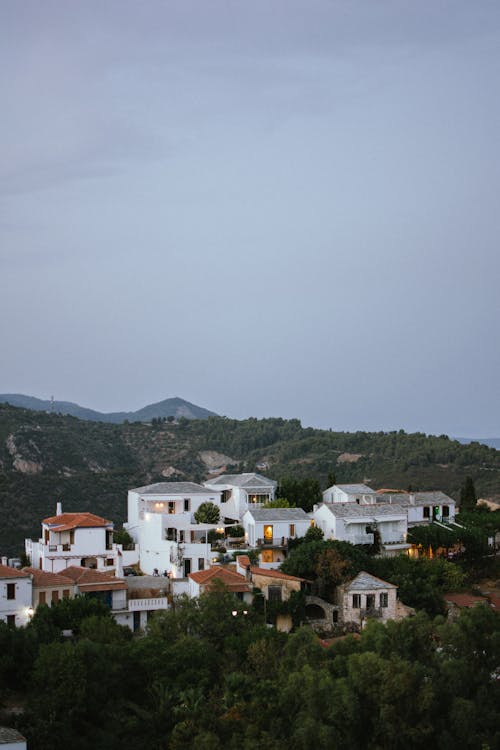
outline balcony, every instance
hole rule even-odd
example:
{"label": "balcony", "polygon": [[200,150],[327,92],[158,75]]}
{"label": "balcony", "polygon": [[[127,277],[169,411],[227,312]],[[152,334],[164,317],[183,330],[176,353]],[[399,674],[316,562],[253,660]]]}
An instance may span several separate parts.
{"label": "balcony", "polygon": [[374,534],[358,534],[350,537],[346,540],[355,545],[370,545],[374,544]]}
{"label": "balcony", "polygon": [[168,599],[165,595],[161,597],[142,598],[130,599],[128,603],[128,608],[130,612],[142,611],[163,610],[169,608]]}
{"label": "balcony", "polygon": [[257,539],[256,546],[259,547],[279,547],[286,548],[288,545],[288,537],[281,536],[283,537],[263,538]]}

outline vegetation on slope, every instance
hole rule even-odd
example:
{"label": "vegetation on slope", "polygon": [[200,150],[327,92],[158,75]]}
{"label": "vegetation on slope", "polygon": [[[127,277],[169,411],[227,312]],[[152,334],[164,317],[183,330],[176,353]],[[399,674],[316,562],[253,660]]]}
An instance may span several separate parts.
{"label": "vegetation on slope", "polygon": [[[444,436],[437,437],[400,432],[382,433],[347,433],[303,428],[298,420],[268,419],[233,420],[216,417],[200,420],[181,419],[176,423],[158,421],[154,424],[132,423],[119,425],[82,421],[76,418],[0,405],[0,553],[7,554],[19,553],[25,536],[39,536],[41,518],[53,514],[57,500],[62,500],[65,511],[90,510],[121,524],[125,518],[127,489],[167,479],[202,481],[210,476],[200,455],[202,451],[217,451],[231,457],[235,463],[225,465],[227,471],[255,471],[258,463],[267,466],[261,471],[295,492],[300,486],[290,480],[307,480],[303,486],[326,488],[329,474],[335,472],[337,483],[367,481],[373,486],[421,489],[441,489],[458,500],[466,476],[471,476],[479,496],[500,494],[500,452],[477,443],[463,445]],[[342,460],[347,453],[351,460]]]}

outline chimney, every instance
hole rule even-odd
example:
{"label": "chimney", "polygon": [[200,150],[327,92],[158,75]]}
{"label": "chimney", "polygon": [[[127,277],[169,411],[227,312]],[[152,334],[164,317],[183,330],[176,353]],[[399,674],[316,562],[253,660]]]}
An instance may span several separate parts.
{"label": "chimney", "polygon": [[2,556],[1,559],[1,564],[5,566],[9,565],[8,564],[8,560],[6,556]]}
{"label": "chimney", "polygon": [[415,505],[415,495],[414,493],[410,493],[410,503],[411,505]]}
{"label": "chimney", "polygon": [[62,515],[62,504],[61,502],[57,502],[56,507],[56,516]]}

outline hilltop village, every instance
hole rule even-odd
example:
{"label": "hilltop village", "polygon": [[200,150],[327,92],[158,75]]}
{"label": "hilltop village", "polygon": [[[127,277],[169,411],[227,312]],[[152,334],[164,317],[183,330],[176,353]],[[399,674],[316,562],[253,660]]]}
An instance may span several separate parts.
{"label": "hilltop village", "polygon": [[[116,622],[136,632],[144,629],[155,612],[173,607],[178,596],[195,598],[219,585],[225,587],[246,607],[262,597],[268,623],[288,633],[294,626],[293,616],[285,604],[292,594],[302,593],[302,621],[324,635],[362,629],[371,618],[385,621],[402,619],[416,611],[398,597],[398,585],[346,561],[346,550],[361,551],[368,562],[398,557],[443,556],[448,560],[463,552],[455,501],[442,492],[400,492],[384,489],[378,491],[364,484],[335,484],[323,491],[323,502],[315,505],[310,513],[276,498],[277,482],[257,473],[223,474],[201,484],[190,482],[162,482],[128,490],[125,531],[115,532],[122,542],[115,541],[113,522],[88,512],[67,513],[58,502],[55,515],[42,520],[39,540],[25,539],[25,567],[10,567],[4,557],[0,569],[0,583],[7,593],[0,600],[0,618],[11,625],[26,626],[38,606],[81,595],[101,599],[110,609]],[[309,577],[306,571],[296,576],[293,563],[304,541],[337,544],[330,549],[326,547],[318,564],[331,568],[326,574]],[[434,550],[412,540],[412,535],[430,525],[444,536],[457,534],[455,542]],[[489,602],[497,607],[497,598]]]}

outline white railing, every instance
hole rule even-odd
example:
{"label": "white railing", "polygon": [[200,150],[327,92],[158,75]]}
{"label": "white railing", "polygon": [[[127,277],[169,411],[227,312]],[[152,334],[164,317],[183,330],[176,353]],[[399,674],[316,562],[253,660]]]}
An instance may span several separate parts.
{"label": "white railing", "polygon": [[129,599],[128,606],[129,611],[145,611],[167,609],[169,605],[167,597],[160,597],[156,598]]}

